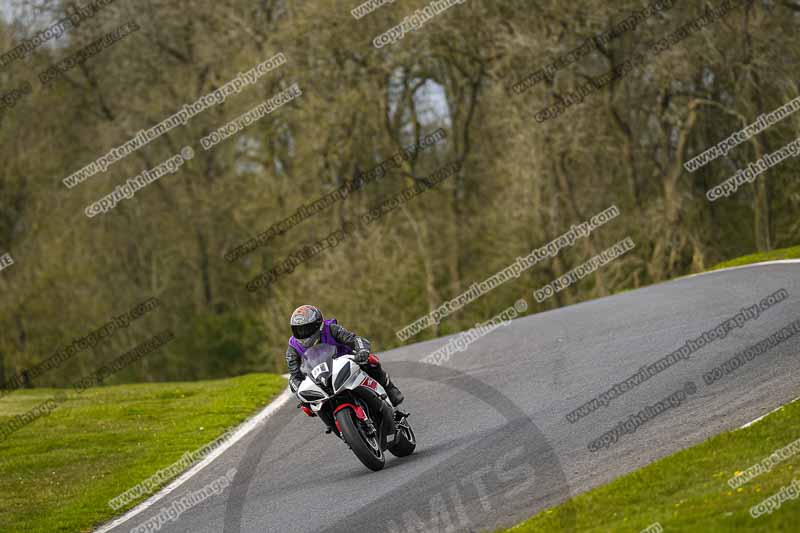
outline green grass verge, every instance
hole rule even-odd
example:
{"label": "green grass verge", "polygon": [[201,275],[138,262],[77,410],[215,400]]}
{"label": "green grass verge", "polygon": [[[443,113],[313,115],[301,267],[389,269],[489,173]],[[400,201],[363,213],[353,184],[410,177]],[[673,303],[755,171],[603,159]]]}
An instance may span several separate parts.
{"label": "green grass verge", "polygon": [[779,509],[754,519],[750,516],[749,509],[777,492],[795,478],[800,479],[800,454],[793,456],[736,489],[729,487],[727,480],[800,437],[800,401],[786,406],[750,427],[718,435],[699,445],[676,453],[574,498],[564,504],[542,512],[531,519],[509,530],[515,533],[556,532],[568,513],[575,512],[577,530],[581,532],[638,532],[658,521],[665,531],[716,533],[736,531],[793,532],[800,530],[800,499],[784,501]]}
{"label": "green grass verge", "polygon": [[[767,252],[760,252],[740,257],[720,263],[703,271],[705,272],[768,261],[787,259],[800,259],[800,245],[788,248],[778,249]],[[614,292],[614,294],[620,294],[640,289],[641,287],[628,287]],[[695,274],[685,274],[674,279],[681,279]]]}
{"label": "green grass verge", "polygon": [[[560,531],[559,526],[569,512],[575,512],[578,532],[595,532],[618,531],[638,532],[658,521],[666,531],[726,532],[735,530],[800,532],[800,500],[787,500],[776,512],[753,519],[748,509],[792,482],[795,467],[800,480],[800,454],[735,490],[730,488],[726,481],[739,470],[744,470],[771,453],[800,437],[800,402],[785,407],[748,429],[721,434],[700,445],[677,453],[572,499],[566,503],[543,512],[507,531],[518,533]],[[800,245],[761,253],[755,253],[724,262],[708,269],[708,271],[780,259],[800,259]]]}
{"label": "green grass verge", "polygon": [[[0,531],[51,532],[91,531],[92,527],[117,515],[108,505],[109,500],[181,458],[185,452],[194,451],[218,437],[227,429],[240,423],[270,401],[286,387],[286,379],[268,374],[251,374],[231,379],[185,383],[136,384],[92,388],[80,394],[67,390],[67,398],[50,415],[34,421],[0,442]],[[19,390],[0,400],[0,425],[53,397],[57,389]]]}
{"label": "green grass verge", "polygon": [[774,250],[768,252],[756,253],[736,258],[719,264],[707,270],[714,270],[750,264],[767,261],[786,259],[800,259],[800,245],[792,247]]}

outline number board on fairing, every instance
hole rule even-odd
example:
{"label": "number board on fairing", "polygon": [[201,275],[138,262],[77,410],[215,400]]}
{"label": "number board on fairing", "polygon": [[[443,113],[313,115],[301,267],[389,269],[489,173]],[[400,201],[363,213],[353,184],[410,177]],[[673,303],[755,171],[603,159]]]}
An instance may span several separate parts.
{"label": "number board on fairing", "polygon": [[315,380],[316,379],[324,372],[328,372],[330,370],[329,369],[326,362],[324,362],[319,365],[316,366],[312,371],[312,376]]}

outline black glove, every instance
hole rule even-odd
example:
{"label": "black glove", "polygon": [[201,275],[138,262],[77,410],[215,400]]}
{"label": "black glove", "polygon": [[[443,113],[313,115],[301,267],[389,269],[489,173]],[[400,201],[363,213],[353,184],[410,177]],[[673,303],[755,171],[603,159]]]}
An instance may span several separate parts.
{"label": "black glove", "polygon": [[362,349],[358,351],[357,351],[354,358],[356,363],[361,364],[367,363],[370,353],[370,351],[366,349]]}

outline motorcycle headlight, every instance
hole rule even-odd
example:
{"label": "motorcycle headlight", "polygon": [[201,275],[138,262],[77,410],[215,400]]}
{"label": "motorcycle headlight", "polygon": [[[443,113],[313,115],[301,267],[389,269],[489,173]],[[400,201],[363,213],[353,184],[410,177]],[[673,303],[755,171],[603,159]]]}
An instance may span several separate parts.
{"label": "motorcycle headlight", "polygon": [[326,398],[324,395],[316,391],[311,390],[307,390],[300,393],[299,394],[303,399],[309,401],[313,401]]}

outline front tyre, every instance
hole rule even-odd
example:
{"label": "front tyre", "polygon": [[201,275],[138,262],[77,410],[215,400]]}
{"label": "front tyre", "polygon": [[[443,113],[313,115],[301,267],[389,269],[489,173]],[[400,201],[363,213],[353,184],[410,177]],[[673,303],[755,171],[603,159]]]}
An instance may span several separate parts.
{"label": "front tyre", "polygon": [[357,423],[354,412],[348,407],[337,412],[335,416],[344,440],[349,446],[358,459],[369,469],[375,471],[381,470],[385,464],[385,458],[377,435],[371,438],[367,436],[359,423]]}

